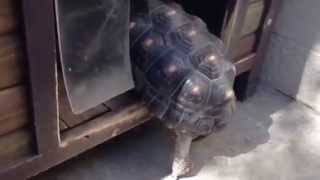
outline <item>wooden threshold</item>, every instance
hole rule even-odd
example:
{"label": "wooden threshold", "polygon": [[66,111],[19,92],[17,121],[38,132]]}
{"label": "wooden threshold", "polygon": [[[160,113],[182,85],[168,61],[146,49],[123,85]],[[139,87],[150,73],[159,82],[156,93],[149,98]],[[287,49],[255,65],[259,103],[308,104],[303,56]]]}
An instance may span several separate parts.
{"label": "wooden threshold", "polygon": [[60,124],[60,131],[70,129],[91,120],[104,114],[110,111],[110,109],[104,105],[102,104],[88,110],[80,114],[74,114],[72,111],[71,106],[68,99],[66,90],[62,79],[62,75],[60,72],[58,75],[59,78],[58,83],[58,93],[59,101],[58,99],[59,107],[59,115],[60,123],[65,123],[66,127],[67,128],[64,128],[64,124]]}
{"label": "wooden threshold", "polygon": [[61,146],[64,147],[78,140],[85,139],[85,140],[93,138],[96,134],[103,133],[108,134],[105,138],[105,140],[109,139],[118,135],[123,132],[140,124],[151,118],[151,115],[147,108],[143,102],[137,98],[132,96],[132,91],[125,94],[115,98],[112,101],[122,105],[119,105],[114,107],[111,112],[107,112],[104,114],[71,129],[66,131],[61,134]]}
{"label": "wooden threshold", "polygon": [[236,66],[237,74],[238,75],[239,75],[252,69],[252,68],[254,64],[254,62],[256,58],[256,54],[254,53],[251,54],[235,62],[234,65]]}

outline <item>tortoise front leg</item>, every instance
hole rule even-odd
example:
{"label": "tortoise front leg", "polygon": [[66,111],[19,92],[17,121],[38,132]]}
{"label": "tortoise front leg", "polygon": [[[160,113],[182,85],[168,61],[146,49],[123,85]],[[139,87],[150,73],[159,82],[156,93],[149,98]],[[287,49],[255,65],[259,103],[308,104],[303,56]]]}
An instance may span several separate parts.
{"label": "tortoise front leg", "polygon": [[185,133],[177,132],[176,131],[177,137],[175,143],[174,158],[173,162],[172,167],[171,179],[178,179],[179,176],[185,175],[191,171],[192,165],[189,154],[190,152],[191,145],[193,138],[191,135]]}

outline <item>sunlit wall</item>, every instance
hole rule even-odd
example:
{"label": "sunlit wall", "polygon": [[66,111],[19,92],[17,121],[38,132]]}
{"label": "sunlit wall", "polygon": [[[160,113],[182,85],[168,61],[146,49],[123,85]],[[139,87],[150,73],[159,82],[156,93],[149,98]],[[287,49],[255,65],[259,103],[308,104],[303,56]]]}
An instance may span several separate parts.
{"label": "sunlit wall", "polygon": [[283,0],[282,6],[278,16],[275,21],[275,25],[269,45],[262,75],[263,81],[268,83],[275,88],[293,97],[310,106],[320,112],[320,0]]}

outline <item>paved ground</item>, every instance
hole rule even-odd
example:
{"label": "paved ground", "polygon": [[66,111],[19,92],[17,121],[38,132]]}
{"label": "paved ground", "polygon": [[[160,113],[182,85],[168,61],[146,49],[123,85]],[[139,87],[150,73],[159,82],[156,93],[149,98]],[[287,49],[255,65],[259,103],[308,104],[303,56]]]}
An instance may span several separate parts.
{"label": "paved ground", "polygon": [[[198,167],[196,176],[183,179],[188,180],[312,180],[320,179],[320,115],[305,106],[295,102],[275,91],[263,89],[256,96],[243,103],[239,103],[236,115],[231,124],[222,132],[195,143],[192,150],[192,156]],[[142,128],[128,133],[110,142],[106,143],[33,179],[35,180],[160,180],[169,174],[170,168],[173,137],[168,131],[155,121],[147,124]]]}

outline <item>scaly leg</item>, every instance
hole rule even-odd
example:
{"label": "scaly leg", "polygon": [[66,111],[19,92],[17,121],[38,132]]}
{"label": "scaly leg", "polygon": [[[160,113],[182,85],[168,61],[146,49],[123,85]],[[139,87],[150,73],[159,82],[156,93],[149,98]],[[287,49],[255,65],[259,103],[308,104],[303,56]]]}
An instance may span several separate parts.
{"label": "scaly leg", "polygon": [[189,156],[191,145],[193,138],[192,136],[185,133],[183,133],[177,132],[177,138],[175,142],[175,147],[174,158],[172,168],[172,174],[170,175],[170,179],[178,179],[179,176],[185,175],[191,170],[192,166],[192,164]]}

